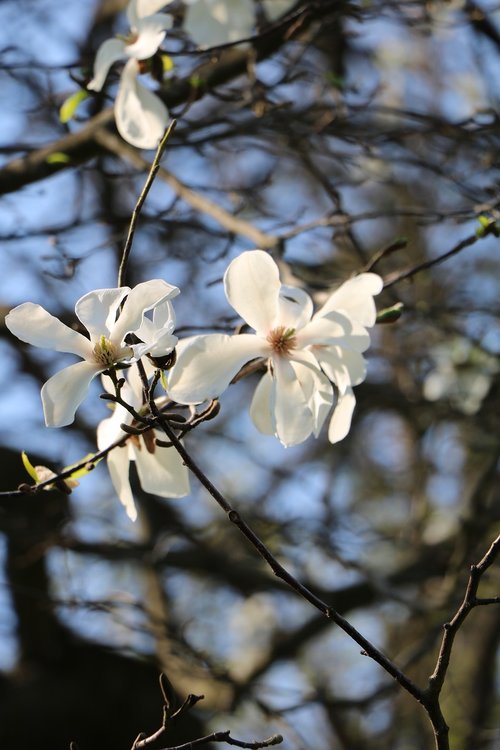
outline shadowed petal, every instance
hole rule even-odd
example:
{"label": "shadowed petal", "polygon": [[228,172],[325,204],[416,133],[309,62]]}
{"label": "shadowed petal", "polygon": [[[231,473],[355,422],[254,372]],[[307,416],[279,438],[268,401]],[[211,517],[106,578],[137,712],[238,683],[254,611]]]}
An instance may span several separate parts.
{"label": "shadowed petal", "polygon": [[164,7],[172,3],[174,0],[136,0],[135,5],[135,12],[138,18],[143,18],[146,16],[150,16],[158,11]]}
{"label": "shadowed petal", "polygon": [[263,251],[258,250],[244,252],[230,263],[224,277],[224,283],[226,295],[229,302],[238,313],[252,328],[265,337],[275,324],[278,313],[278,304],[280,288],[279,271],[274,261]]}
{"label": "shadowed petal", "polygon": [[379,294],[383,287],[383,281],[378,275],[371,273],[363,273],[343,283],[326,301],[322,308],[318,311],[317,316],[323,316],[333,311],[340,311],[346,313],[349,318],[368,328],[375,324],[376,312],[373,296]]}
{"label": "shadowed petal", "polygon": [[286,328],[301,329],[310,321],[313,311],[313,303],[309,295],[301,289],[282,285],[280,290],[279,299],[279,304],[278,323]]}
{"label": "shadowed petal", "polygon": [[[140,482],[144,491],[159,496],[176,498],[183,497],[190,493],[189,478],[189,472],[175,448],[157,447],[154,453],[149,453],[143,443],[140,450],[134,449],[137,470]],[[159,439],[165,439],[164,435],[157,433]]]}
{"label": "shadowed petal", "polygon": [[128,446],[116,448],[108,454],[107,463],[108,468],[112,482],[120,501],[124,506],[128,517],[134,522],[137,517],[137,512],[129,481],[129,451]]}
{"label": "shadowed petal", "polygon": [[70,366],[53,375],[42,387],[41,393],[46,425],[50,427],[59,427],[67,425],[73,422],[76,410],[87,394],[90,383],[95,376],[102,370],[97,364],[84,361]]}
{"label": "shadowed petal", "polygon": [[108,39],[99,47],[94,64],[94,76],[87,86],[88,90],[101,91],[110,68],[113,64],[125,56],[125,42],[118,39]]}
{"label": "shadowed petal", "polygon": [[269,371],[264,374],[259,383],[254,393],[250,409],[250,415],[256,427],[261,433],[273,436],[276,432],[275,424],[273,419],[272,402],[273,377]]}
{"label": "shadowed petal", "polygon": [[348,386],[344,394],[340,394],[329,425],[328,438],[331,443],[335,443],[343,439],[348,433],[350,429],[355,403],[355,398],[351,388]]}
{"label": "shadowed petal", "polygon": [[361,352],[366,350],[370,343],[370,336],[364,327],[357,322],[348,318],[344,314],[333,311],[324,316],[315,315],[305,327],[297,332],[297,345],[301,348],[314,345],[337,345]]}
{"label": "shadowed petal", "polygon": [[139,148],[148,149],[156,148],[167,127],[168,119],[168,112],[162,101],[153,93],[140,84],[137,79],[139,68],[135,59],[130,59],[126,65],[122,73],[120,84],[115,103],[115,118],[118,131],[125,141]]}
{"label": "shadowed petal", "polygon": [[180,342],[177,351],[177,361],[168,377],[168,395],[180,404],[200,403],[220,395],[228,386],[230,382],[244,364],[255,358],[269,355],[269,347],[265,342],[250,333],[232,337],[220,334],[212,334],[204,336],[197,336]]}
{"label": "shadowed petal", "polygon": [[362,355],[358,352],[337,346],[315,347],[314,352],[323,370],[332,382],[336,384],[342,394],[344,393],[347,387],[360,384],[366,378],[366,363]]}
{"label": "shadowed petal", "polygon": [[318,362],[313,354],[308,351],[294,352],[294,356],[290,363],[301,386],[305,401],[308,404],[314,419],[314,435],[317,437],[332,406],[333,402],[333,389],[331,383],[324,373],[320,370]]}
{"label": "shadowed petal", "polygon": [[273,361],[274,373],[272,395],[272,402],[277,436],[282,443],[286,447],[303,442],[313,431],[315,427],[313,415],[308,401],[304,395],[301,385],[290,362],[282,357],[276,357]]}
{"label": "shadowed petal", "polygon": [[31,345],[74,354],[83,358],[92,357],[92,346],[90,341],[83,335],[71,329],[39,305],[29,302],[12,309],[5,319],[5,323],[8,329],[21,340]]}

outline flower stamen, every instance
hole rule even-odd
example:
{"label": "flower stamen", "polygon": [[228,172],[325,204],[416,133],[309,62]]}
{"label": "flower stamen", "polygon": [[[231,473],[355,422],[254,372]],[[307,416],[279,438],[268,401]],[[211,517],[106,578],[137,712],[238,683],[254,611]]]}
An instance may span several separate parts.
{"label": "flower stamen", "polygon": [[292,350],[296,348],[297,344],[295,333],[295,329],[291,328],[287,328],[284,326],[278,326],[278,327],[270,331],[266,339],[269,343],[276,354],[280,356],[287,356]]}
{"label": "flower stamen", "polygon": [[96,363],[106,368],[115,364],[120,358],[120,353],[115,345],[103,335],[102,335],[99,340],[95,345],[93,349],[93,356]]}

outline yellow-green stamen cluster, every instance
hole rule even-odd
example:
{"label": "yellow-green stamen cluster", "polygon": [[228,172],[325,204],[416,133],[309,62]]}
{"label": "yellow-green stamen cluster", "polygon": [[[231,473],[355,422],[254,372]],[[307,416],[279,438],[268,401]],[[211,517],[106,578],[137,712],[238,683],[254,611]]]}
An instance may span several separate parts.
{"label": "yellow-green stamen cluster", "polygon": [[295,329],[291,328],[287,328],[284,326],[279,326],[271,331],[267,336],[267,340],[276,354],[281,356],[285,356],[291,352],[292,350],[296,348],[296,342]]}

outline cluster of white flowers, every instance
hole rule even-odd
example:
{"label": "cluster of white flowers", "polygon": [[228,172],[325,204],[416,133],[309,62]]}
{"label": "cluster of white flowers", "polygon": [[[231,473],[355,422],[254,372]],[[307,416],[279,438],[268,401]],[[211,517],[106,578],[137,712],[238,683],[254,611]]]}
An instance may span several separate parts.
{"label": "cluster of white flowers", "polygon": [[[230,304],[255,333],[197,335],[178,342],[174,334],[175,316],[171,301],[180,290],[158,278],[130,288],[104,289],[91,292],[77,301],[75,311],[90,337],[69,328],[39,305],[27,302],[13,309],[6,318],[6,325],[19,339],[33,345],[78,355],[83,361],[69,366],[52,376],[43,386],[41,396],[47,426],[58,427],[70,424],[94,377],[132,363],[148,354],[154,357],[165,357],[177,347],[177,360],[168,375],[168,399],[181,404],[197,404],[220,396],[246,363],[259,359],[267,369],[256,389],[249,412],[259,432],[274,435],[287,447],[318,435],[330,412],[328,438],[333,444],[345,437],[349,430],[355,401],[352,388],[365,380],[366,364],[362,354],[370,344],[368,329],[376,322],[374,298],[382,289],[382,279],[373,273],[363,273],[342,284],[314,314],[312,298],[302,289],[281,284],[278,266],[263,250],[246,251],[230,263],[223,278],[226,295]],[[118,403],[112,416],[98,426],[98,446],[101,451],[120,443],[124,445],[108,452],[108,465],[113,484],[131,519],[136,513],[128,477],[128,461],[135,461],[142,486],[147,492],[170,497],[181,497],[189,492],[188,472],[174,448],[158,447],[154,434],[130,435],[120,427],[133,424],[133,415]],[[130,368],[120,397],[138,413],[143,407],[143,386],[136,368]],[[143,358],[146,377],[152,377],[152,366]]]}
{"label": "cluster of white flowers", "polygon": [[[149,149],[156,148],[167,126],[169,112],[159,97],[139,82],[138,75],[148,71],[148,61],[158,53],[168,30],[173,26],[172,16],[157,11],[171,4],[174,0],[130,0],[126,13],[130,28],[129,36],[108,39],[99,48],[95,59],[93,77],[86,88],[95,91],[101,91],[112,65],[121,60],[126,60],[120,79],[114,107],[117,129],[124,140],[139,148]],[[199,47],[205,48],[237,41],[250,35],[255,25],[255,8],[253,0],[184,0],[186,7],[184,30]],[[285,12],[294,3],[289,0],[265,0],[264,7],[270,21]]]}

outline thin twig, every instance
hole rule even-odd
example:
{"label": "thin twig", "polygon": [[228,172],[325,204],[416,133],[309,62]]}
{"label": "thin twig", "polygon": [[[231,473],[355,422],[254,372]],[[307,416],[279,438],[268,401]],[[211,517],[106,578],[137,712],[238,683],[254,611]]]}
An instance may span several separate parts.
{"label": "thin twig", "polygon": [[[168,127],[159,143],[154,159],[152,163],[144,186],[133,210],[129,227],[128,233],[123,251],[118,274],[118,287],[124,286],[126,269],[131,249],[137,223],[140,213],[149,192],[160,167],[160,162],[166,147],[168,141],[175,128],[177,122],[174,118]],[[95,135],[96,142],[99,142],[99,135],[104,131],[100,130]]]}

